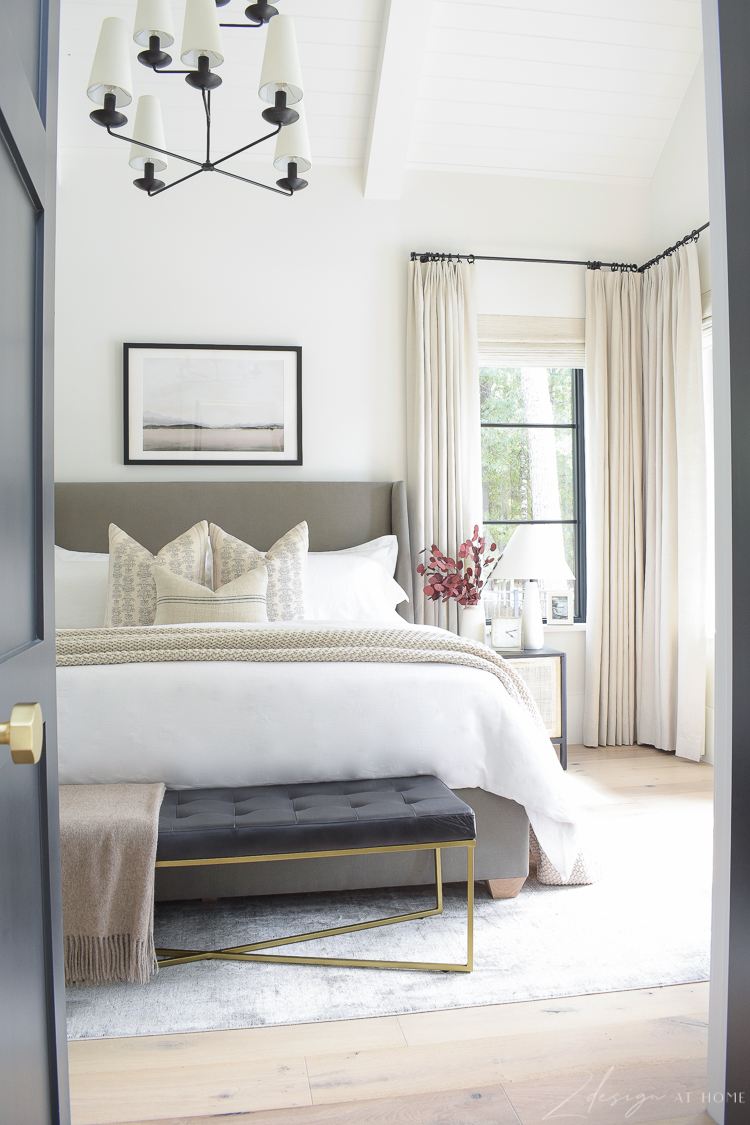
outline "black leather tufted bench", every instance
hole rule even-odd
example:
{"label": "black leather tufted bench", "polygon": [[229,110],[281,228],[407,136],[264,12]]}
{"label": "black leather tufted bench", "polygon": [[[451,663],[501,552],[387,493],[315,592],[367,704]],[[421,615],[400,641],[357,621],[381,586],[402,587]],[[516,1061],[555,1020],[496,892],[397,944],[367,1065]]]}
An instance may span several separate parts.
{"label": "black leather tufted bench", "polygon": [[[372,967],[472,971],[474,811],[433,775],[397,778],[226,789],[167,790],[160,812],[156,867],[256,862],[429,849],[435,851],[435,908],[359,924],[220,950],[157,950],[160,967],[204,959],[226,959]],[[468,954],[466,964],[422,963],[303,957],[259,953],[263,949],[431,916],[442,912],[441,848],[467,847]]]}

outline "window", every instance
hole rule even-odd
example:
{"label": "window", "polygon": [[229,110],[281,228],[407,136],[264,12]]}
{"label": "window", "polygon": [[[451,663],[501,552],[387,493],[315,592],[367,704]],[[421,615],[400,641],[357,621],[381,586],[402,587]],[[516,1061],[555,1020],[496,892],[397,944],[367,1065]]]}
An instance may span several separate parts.
{"label": "window", "polygon": [[556,524],[561,527],[566,558],[575,576],[575,621],[585,620],[585,533],[583,427],[583,370],[574,368],[487,366],[480,367],[483,486],[485,534],[503,550],[518,523]]}

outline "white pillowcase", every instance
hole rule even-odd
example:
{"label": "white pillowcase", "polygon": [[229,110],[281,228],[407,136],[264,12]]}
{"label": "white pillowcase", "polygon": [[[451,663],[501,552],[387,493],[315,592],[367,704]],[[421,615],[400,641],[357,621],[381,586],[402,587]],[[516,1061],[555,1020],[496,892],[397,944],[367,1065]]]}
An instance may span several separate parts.
{"label": "white pillowcase", "polygon": [[397,535],[386,535],[365,543],[349,548],[334,552],[316,552],[315,555],[341,555],[354,554],[368,558],[379,563],[384,567],[391,578],[395,575],[399,549]]}
{"label": "white pillowcase", "polygon": [[383,565],[371,558],[347,550],[341,552],[309,553],[307,561],[307,618],[313,620],[369,622],[383,624],[402,624],[403,620],[396,612],[396,606],[409,598],[389,574]]}
{"label": "white pillowcase", "polygon": [[69,628],[73,629],[100,628],[104,626],[108,592],[109,564],[109,555],[105,553],[91,553],[70,551],[55,545],[55,616],[56,628]]}

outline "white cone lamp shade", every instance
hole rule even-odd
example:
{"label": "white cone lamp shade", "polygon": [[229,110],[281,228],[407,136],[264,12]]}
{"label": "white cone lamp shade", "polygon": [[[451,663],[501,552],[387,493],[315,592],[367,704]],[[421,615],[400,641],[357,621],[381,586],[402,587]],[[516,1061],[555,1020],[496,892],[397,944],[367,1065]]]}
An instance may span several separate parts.
{"label": "white cone lamp shade", "polygon": [[565,558],[562,530],[561,525],[549,524],[525,524],[516,528],[492,574],[492,578],[519,579],[527,580],[525,589],[522,616],[522,641],[524,649],[537,650],[544,647],[544,634],[538,585],[535,580],[541,580],[564,583],[575,578]]}
{"label": "white cone lamp shade", "polygon": [[566,560],[561,526],[553,524],[524,524],[516,528],[492,574],[492,578],[525,579],[566,582],[575,578]]}
{"label": "white cone lamp shade", "polygon": [[[133,134],[138,140],[165,149],[165,140],[159,99],[152,95],[141,95],[138,100]],[[146,163],[153,163],[155,174],[167,168],[169,162],[165,156],[136,144],[131,145],[129,164],[131,168],[144,172]]]}
{"label": "white cone lamp shade", "polygon": [[117,108],[127,106],[132,100],[132,82],[130,60],[129,38],[125,22],[117,17],[108,17],[103,21],[87,89],[88,97],[98,105],[104,105],[105,94],[111,93],[115,95]]}
{"label": "white cone lamp shade", "polygon": [[305,115],[304,106],[300,103],[296,108],[299,115],[298,121],[283,127],[278,135],[274,159],[274,167],[286,175],[289,163],[296,162],[298,175],[302,175],[310,169],[312,165],[310,147]]}
{"label": "white cone lamp shade", "polygon": [[175,39],[173,22],[169,0],[138,0],[133,37],[134,41],[140,46],[148,48],[150,36],[159,36],[161,50],[172,45]]}
{"label": "white cone lamp shade", "polygon": [[287,97],[287,105],[295,104],[303,98],[303,85],[293,21],[291,17],[284,15],[275,15],[269,22],[259,89],[261,99],[274,104],[276,91],[285,90]]}
{"label": "white cone lamp shade", "polygon": [[198,68],[198,60],[200,56],[207,56],[211,70],[224,62],[224,52],[220,28],[218,11],[215,0],[187,0],[181,50],[181,60],[187,67]]}

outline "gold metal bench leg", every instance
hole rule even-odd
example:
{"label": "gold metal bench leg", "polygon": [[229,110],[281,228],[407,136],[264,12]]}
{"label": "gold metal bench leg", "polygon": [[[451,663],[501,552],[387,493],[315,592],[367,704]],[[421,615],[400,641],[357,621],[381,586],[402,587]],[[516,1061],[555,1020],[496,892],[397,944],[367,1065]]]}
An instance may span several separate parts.
{"label": "gold metal bench leg", "polygon": [[156,950],[159,968],[205,960],[228,960],[358,967],[469,972],[473,969],[474,856],[473,844],[467,847],[467,964],[423,962],[410,962],[263,954],[258,951],[283,945],[294,944],[434,916],[443,912],[443,897],[441,848],[434,848],[435,878],[435,908],[341,927],[332,928],[212,951],[182,950],[160,948]]}
{"label": "gold metal bench leg", "polygon": [[467,971],[471,972],[473,969],[473,930],[474,908],[474,847],[467,847]]}

